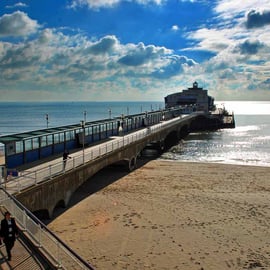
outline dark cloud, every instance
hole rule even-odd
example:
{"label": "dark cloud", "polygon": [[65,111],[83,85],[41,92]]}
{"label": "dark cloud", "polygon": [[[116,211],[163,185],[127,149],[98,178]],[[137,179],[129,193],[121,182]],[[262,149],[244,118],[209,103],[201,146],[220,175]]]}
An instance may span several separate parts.
{"label": "dark cloud", "polygon": [[178,75],[183,72],[184,68],[183,69],[184,65],[190,66],[194,66],[196,64],[193,60],[189,59],[184,56],[173,55],[168,58],[169,60],[168,64],[159,69],[152,73],[153,77],[161,79],[167,79],[174,76]]}
{"label": "dark cloud", "polygon": [[210,61],[206,66],[206,72],[213,73],[211,72],[215,72],[221,70],[227,70],[225,69],[229,68],[229,63],[224,61],[216,62]]}
{"label": "dark cloud", "polygon": [[89,48],[90,52],[96,54],[103,54],[111,51],[111,50],[117,42],[117,38],[114,36],[106,36]]}
{"label": "dark cloud", "polygon": [[165,49],[163,48],[156,47],[152,45],[146,46],[142,43],[139,43],[136,47],[128,52],[128,54],[122,57],[117,61],[121,64],[123,64],[129,66],[139,66],[149,62],[151,60],[159,58],[159,57],[165,53]]}
{"label": "dark cloud", "polygon": [[254,10],[252,10],[247,14],[247,18],[246,27],[249,28],[253,28],[262,27],[268,24],[270,24],[270,11],[258,12]]}
{"label": "dark cloud", "polygon": [[235,72],[231,69],[228,68],[223,71],[221,71],[219,75],[218,75],[220,79],[235,79]]}
{"label": "dark cloud", "polygon": [[269,78],[267,79],[263,82],[263,83],[269,87],[267,90],[270,90],[270,78]]}
{"label": "dark cloud", "polygon": [[32,49],[30,46],[26,45],[25,46],[17,47],[15,46],[8,49],[5,53],[1,59],[0,64],[0,68],[9,69],[19,69],[33,66],[33,65],[39,61],[40,57],[38,54],[31,54]]}
{"label": "dark cloud", "polygon": [[257,41],[252,41],[246,40],[245,42],[239,45],[240,53],[242,54],[246,54],[250,55],[257,54],[259,50],[259,49],[263,47],[263,44],[261,42]]}

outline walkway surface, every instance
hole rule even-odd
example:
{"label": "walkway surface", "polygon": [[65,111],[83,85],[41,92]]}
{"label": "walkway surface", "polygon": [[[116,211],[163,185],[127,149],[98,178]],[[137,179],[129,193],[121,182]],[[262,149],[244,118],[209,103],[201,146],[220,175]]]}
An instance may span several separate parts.
{"label": "walkway surface", "polygon": [[21,240],[22,239],[17,239],[11,253],[12,253],[12,259],[11,261],[7,261],[7,259],[5,246],[3,243],[0,247],[0,269],[5,270],[13,269],[24,270],[41,270],[45,269],[38,261],[38,260],[35,255]]}

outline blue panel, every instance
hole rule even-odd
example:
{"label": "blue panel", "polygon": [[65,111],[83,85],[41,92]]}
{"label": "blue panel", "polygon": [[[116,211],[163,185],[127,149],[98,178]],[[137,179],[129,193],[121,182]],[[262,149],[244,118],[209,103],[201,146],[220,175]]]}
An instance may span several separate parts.
{"label": "blue panel", "polygon": [[104,132],[101,132],[100,135],[101,140],[107,138],[105,130]]}
{"label": "blue panel", "polygon": [[28,151],[24,154],[26,154],[26,163],[32,162],[38,160],[39,158],[39,151],[38,149],[34,149],[36,150]]}
{"label": "blue panel", "polygon": [[99,134],[95,134],[94,133],[93,138],[94,143],[95,141],[99,141]]}
{"label": "blue panel", "polygon": [[91,134],[85,137],[85,144],[90,144],[92,141],[92,134]]}
{"label": "blue panel", "polygon": [[66,147],[68,150],[77,148],[77,144],[75,140],[70,141],[66,142]]}
{"label": "blue panel", "polygon": [[13,156],[8,156],[6,160],[6,164],[7,168],[13,168],[23,165],[23,154],[21,153],[22,154],[11,155]]}
{"label": "blue panel", "polygon": [[107,137],[109,137],[113,135],[113,130],[107,130]]}
{"label": "blue panel", "polygon": [[58,143],[60,144],[55,144],[54,147],[54,154],[65,152],[63,151],[65,150],[64,143]]}
{"label": "blue panel", "polygon": [[113,128],[113,135],[116,136],[118,135],[118,131],[116,127],[114,130]]}
{"label": "blue panel", "polygon": [[51,155],[52,155],[52,146],[51,145],[43,148],[41,148],[41,158],[47,157]]}

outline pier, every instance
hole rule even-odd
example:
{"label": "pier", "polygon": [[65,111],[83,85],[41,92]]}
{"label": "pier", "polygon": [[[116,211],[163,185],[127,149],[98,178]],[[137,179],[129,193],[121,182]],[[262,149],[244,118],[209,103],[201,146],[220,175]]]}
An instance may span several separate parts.
{"label": "pier", "polygon": [[[89,180],[95,173],[110,165],[120,164],[130,171],[136,169],[137,161],[144,149],[150,146],[161,152],[175,144],[192,130],[201,129],[216,129],[225,127],[222,116],[216,116],[203,112],[195,112],[188,114],[183,114],[183,107],[173,109],[163,110],[116,119],[71,126],[56,128],[52,131],[46,130],[29,133],[19,134],[12,136],[0,137],[0,141],[4,142],[6,147],[6,159],[11,168],[6,168],[7,173],[11,172],[10,177],[6,176],[5,180],[2,184],[3,194],[0,205],[13,213],[21,227],[23,234],[32,244],[35,251],[39,251],[55,268],[71,269],[69,264],[78,265],[73,269],[93,269],[93,267],[70,250],[52,233],[47,231],[46,226],[37,220],[35,216],[50,218],[57,206],[67,207],[72,194],[85,182]],[[62,153],[66,149],[70,150],[70,158],[65,166],[63,166]],[[7,148],[12,145],[12,149]]]}

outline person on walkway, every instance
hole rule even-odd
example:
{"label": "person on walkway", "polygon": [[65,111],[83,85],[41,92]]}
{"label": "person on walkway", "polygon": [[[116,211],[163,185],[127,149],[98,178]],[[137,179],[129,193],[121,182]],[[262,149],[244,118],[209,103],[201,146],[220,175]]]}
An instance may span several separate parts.
{"label": "person on walkway", "polygon": [[69,156],[69,153],[66,149],[63,154],[63,172],[65,170],[67,161],[68,158],[72,158]]}
{"label": "person on walkway", "polygon": [[14,245],[16,238],[18,235],[18,228],[15,219],[11,217],[11,216],[10,212],[6,211],[4,215],[4,219],[1,222],[0,236],[3,241],[5,245],[8,258],[8,261],[12,260],[11,259],[11,251]]}

